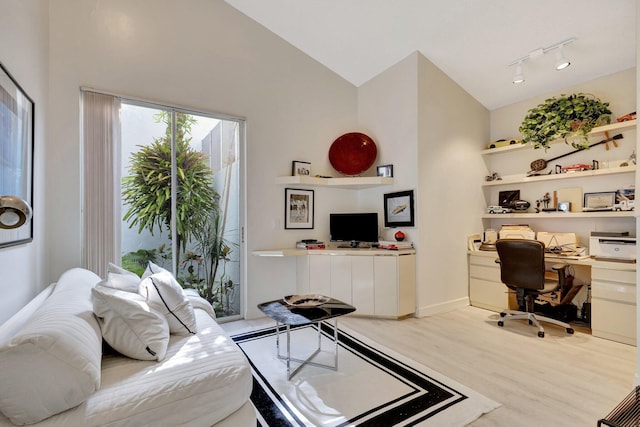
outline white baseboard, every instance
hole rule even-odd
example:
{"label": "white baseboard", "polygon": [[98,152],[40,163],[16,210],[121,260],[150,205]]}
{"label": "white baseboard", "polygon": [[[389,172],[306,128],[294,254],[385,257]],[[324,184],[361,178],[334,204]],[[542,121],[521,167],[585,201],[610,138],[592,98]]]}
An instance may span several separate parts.
{"label": "white baseboard", "polygon": [[459,299],[447,301],[442,303],[419,307],[415,317],[424,317],[446,312],[450,311],[470,305],[469,297],[464,297]]}

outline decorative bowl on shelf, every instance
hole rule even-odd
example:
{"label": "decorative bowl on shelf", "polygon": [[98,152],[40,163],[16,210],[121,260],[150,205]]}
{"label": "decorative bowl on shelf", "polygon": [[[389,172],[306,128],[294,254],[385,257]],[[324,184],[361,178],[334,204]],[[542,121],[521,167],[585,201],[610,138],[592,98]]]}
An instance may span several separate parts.
{"label": "decorative bowl on shelf", "polygon": [[368,136],[362,133],[356,132],[351,132],[343,135],[336,139],[332,144],[329,151],[329,160],[334,169],[345,175],[352,176],[358,175],[369,169],[375,162],[377,155],[377,148],[375,142]]}

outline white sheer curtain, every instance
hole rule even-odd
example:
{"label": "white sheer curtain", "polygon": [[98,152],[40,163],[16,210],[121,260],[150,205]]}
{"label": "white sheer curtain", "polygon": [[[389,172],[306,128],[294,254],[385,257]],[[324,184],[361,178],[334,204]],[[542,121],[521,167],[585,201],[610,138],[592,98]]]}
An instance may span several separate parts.
{"label": "white sheer curtain", "polygon": [[81,94],[82,116],[83,159],[84,183],[83,188],[83,235],[84,243],[83,247],[84,267],[105,278],[108,262],[120,263],[120,242],[121,220],[120,197],[120,99],[111,95],[82,90]]}

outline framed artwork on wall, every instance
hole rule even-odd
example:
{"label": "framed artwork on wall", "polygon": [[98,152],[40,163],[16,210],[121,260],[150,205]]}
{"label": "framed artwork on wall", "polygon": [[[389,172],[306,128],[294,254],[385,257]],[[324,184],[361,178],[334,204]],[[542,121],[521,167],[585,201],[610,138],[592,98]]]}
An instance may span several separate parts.
{"label": "framed artwork on wall", "polygon": [[393,167],[392,163],[387,165],[383,165],[379,166],[376,167],[377,175],[377,176],[386,177],[393,177]]}
{"label": "framed artwork on wall", "polygon": [[311,172],[310,170],[311,168],[311,164],[310,162],[298,161],[292,161],[292,176],[309,176]]}
{"label": "framed artwork on wall", "polygon": [[34,127],[34,103],[2,64],[0,64],[0,197],[4,200],[0,200],[0,247],[12,246],[33,241],[33,222],[30,217],[33,203],[33,169]]}
{"label": "framed artwork on wall", "polygon": [[314,229],[314,191],[310,190],[286,188],[285,191],[285,229]]}
{"label": "framed artwork on wall", "polygon": [[414,212],[414,203],[413,190],[384,194],[384,223],[385,227],[412,227],[415,225]]}

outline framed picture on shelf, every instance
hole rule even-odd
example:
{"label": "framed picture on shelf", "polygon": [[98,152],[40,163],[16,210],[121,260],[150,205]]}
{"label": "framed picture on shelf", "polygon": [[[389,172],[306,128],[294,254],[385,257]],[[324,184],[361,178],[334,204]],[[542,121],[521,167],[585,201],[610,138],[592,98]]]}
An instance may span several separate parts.
{"label": "framed picture on shelf", "polygon": [[385,165],[377,166],[376,171],[377,169],[377,176],[386,177],[393,177],[393,166],[394,165],[390,164],[389,165]]}
{"label": "framed picture on shelf", "polygon": [[311,164],[310,162],[298,161],[294,161],[296,160],[292,161],[292,176],[309,176],[311,173]]}
{"label": "framed picture on shelf", "polygon": [[[31,242],[33,238],[33,222],[30,218],[30,208],[33,204],[33,160],[34,138],[34,103],[4,67],[0,63],[0,196],[12,196],[21,203],[20,209],[10,205],[0,208],[0,247],[11,246]],[[25,213],[29,209],[29,216]]]}
{"label": "framed picture on shelf", "polygon": [[413,190],[384,194],[384,223],[385,227],[412,227],[415,225],[414,214],[414,195]]}
{"label": "framed picture on shelf", "polygon": [[285,229],[314,229],[314,191],[312,190],[285,188]]}

